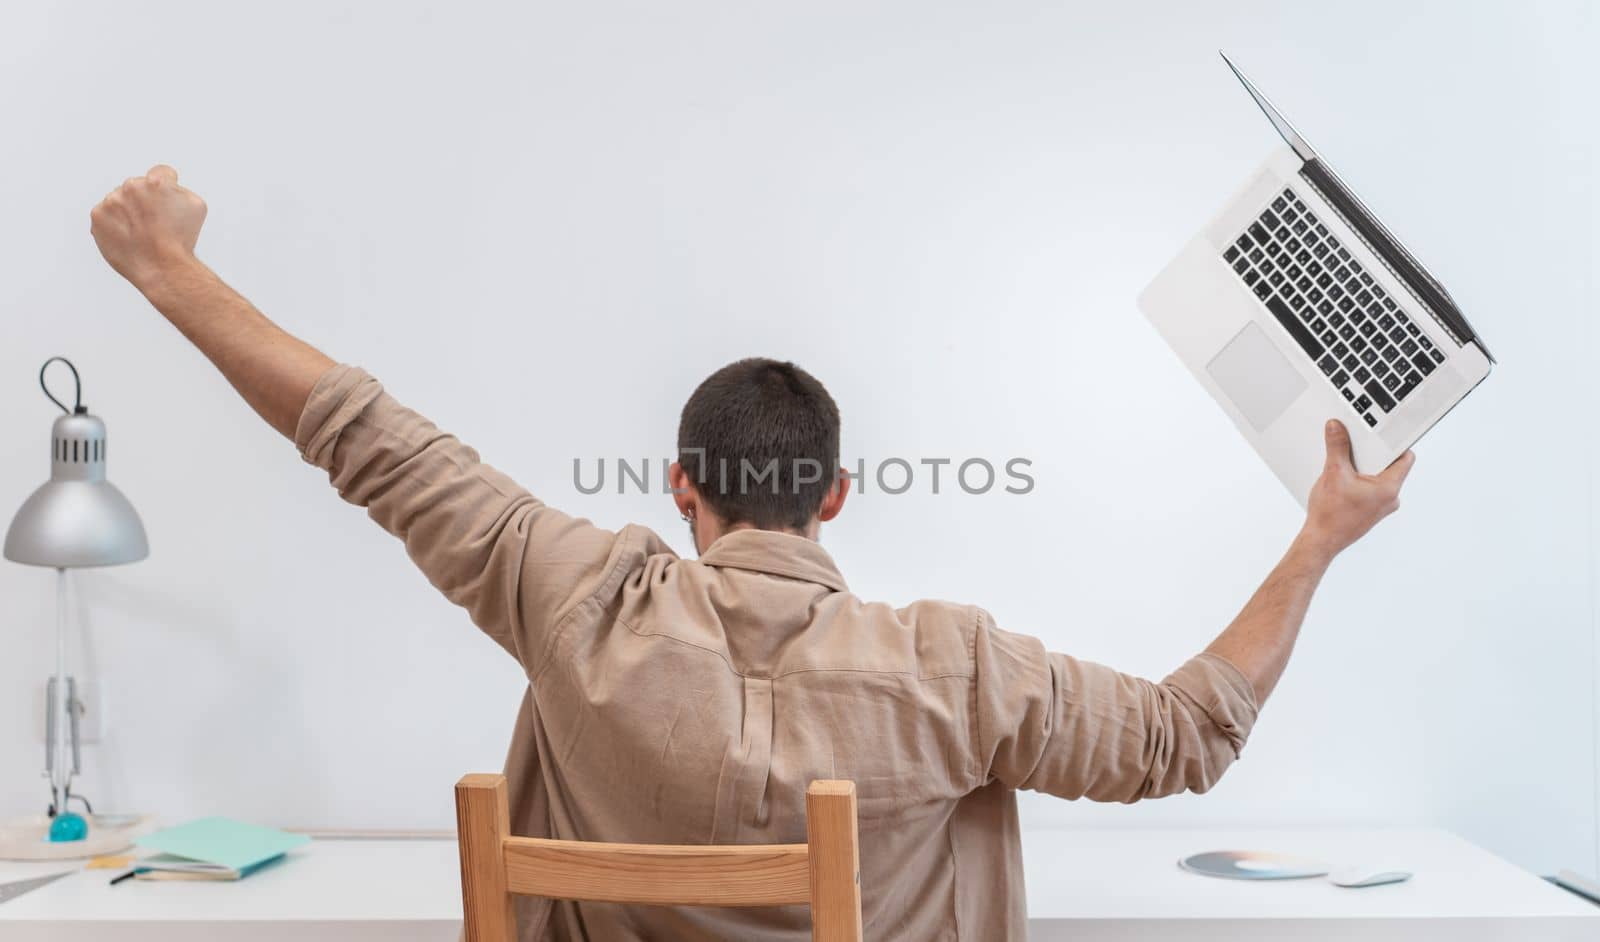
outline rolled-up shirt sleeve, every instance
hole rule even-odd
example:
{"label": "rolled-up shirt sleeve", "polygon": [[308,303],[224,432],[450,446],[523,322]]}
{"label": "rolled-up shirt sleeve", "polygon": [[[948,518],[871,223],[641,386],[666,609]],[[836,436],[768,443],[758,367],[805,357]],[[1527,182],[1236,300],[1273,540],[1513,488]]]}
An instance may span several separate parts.
{"label": "rolled-up shirt sleeve", "polygon": [[298,422],[295,441],[304,460],[326,471],[334,487],[346,501],[364,507],[375,522],[402,540],[409,556],[438,590],[468,612],[473,622],[521,662],[530,675],[539,670],[563,614],[598,588],[619,553],[619,535],[551,508],[481,460],[475,451],[391,397],[376,380],[359,368],[341,365],[329,369],[317,382]]}
{"label": "rolled-up shirt sleeve", "polygon": [[1258,714],[1254,692],[1246,678],[1230,662],[1213,654],[1196,655],[1159,683],[1117,672],[1102,665],[1046,651],[1038,640],[994,628],[986,615],[980,615],[974,647],[979,759],[988,763],[989,776],[1014,787],[1035,790],[1066,798],[1118,802],[1209,790],[1239,755]]}

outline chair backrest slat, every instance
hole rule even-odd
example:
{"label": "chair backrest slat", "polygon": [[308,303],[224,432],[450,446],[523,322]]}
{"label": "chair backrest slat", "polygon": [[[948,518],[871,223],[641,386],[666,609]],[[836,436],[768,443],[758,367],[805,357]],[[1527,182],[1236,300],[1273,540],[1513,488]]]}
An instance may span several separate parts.
{"label": "chair backrest slat", "polygon": [[813,913],[813,939],[817,942],[859,942],[863,936],[855,786],[849,781],[817,781],[809,787],[806,799],[810,873],[810,896]]}
{"label": "chair backrest slat", "polygon": [[469,942],[506,942],[515,938],[515,924],[511,897],[507,888],[505,866],[483,866],[483,861],[500,861],[504,841],[510,830],[506,779],[500,775],[472,774],[462,778],[456,787],[457,822],[466,936]]}
{"label": "chair backrest slat", "polygon": [[504,842],[506,885],[510,893],[564,899],[628,903],[721,906],[765,906],[810,902],[810,873],[807,844],[679,846],[578,842],[512,837]]}
{"label": "chair backrest slat", "polygon": [[516,942],[512,894],[622,903],[699,906],[746,906],[811,904],[814,942],[862,942],[862,925],[855,785],[847,781],[813,781],[806,795],[808,843],[772,845],[650,845],[551,840],[510,836],[506,781],[501,775],[467,775],[456,786],[456,795],[466,939],[470,942]]}

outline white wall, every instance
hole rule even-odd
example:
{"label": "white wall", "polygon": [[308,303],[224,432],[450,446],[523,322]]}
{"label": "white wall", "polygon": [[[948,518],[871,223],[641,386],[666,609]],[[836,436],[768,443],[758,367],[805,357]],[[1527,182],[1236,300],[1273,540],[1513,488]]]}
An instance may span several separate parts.
{"label": "white wall", "polygon": [[[789,356],[817,372],[844,407],[847,456],[1033,458],[1032,495],[859,496],[824,536],[857,592],[902,602],[928,595],[974,601],[1057,648],[1157,676],[1205,643],[1234,613],[1297,527],[1297,509],[1134,310],[1134,295],[1276,141],[1214,52],[1229,49],[1452,288],[1503,362],[1491,380],[1424,442],[1403,512],[1341,560],[1314,606],[1295,661],[1237,768],[1214,794],[1127,808],[1028,800],[1029,821],[1105,825],[1388,822],[1441,824],[1539,871],[1596,866],[1591,412],[1595,22],[1585,4],[971,4],[382,4],[8,4],[0,19],[0,122],[7,145],[0,187],[0,504],[12,508],[45,476],[50,409],[32,379],[49,354],[76,357],[91,407],[109,422],[111,475],[144,513],[154,550],[146,563],[83,575],[82,675],[99,678],[111,714],[81,787],[104,808],[232,814],[295,825],[449,826],[449,786],[462,771],[498,768],[521,686],[518,669],[413,572],[399,546],[332,493],[133,292],[102,265],[87,234],[87,208],[122,177],[168,160],[212,205],[202,256],[288,328],[360,365],[547,498],[615,527],[636,519],[686,544],[665,497],[576,494],[573,457],[668,455],[680,404],[703,374],[742,354]],[[42,809],[33,697],[51,666],[51,574],[0,564],[0,812]]]}

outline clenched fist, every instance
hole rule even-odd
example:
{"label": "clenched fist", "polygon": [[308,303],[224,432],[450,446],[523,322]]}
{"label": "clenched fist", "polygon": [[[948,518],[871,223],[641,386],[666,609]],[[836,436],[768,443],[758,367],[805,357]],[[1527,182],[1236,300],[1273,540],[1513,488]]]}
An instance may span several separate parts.
{"label": "clenched fist", "polygon": [[192,257],[207,211],[204,201],[197,195],[179,185],[177,172],[168,165],[156,165],[146,175],[130,178],[104,198],[91,212],[91,232],[103,256],[112,267],[136,286],[141,288],[159,274],[163,266]]}

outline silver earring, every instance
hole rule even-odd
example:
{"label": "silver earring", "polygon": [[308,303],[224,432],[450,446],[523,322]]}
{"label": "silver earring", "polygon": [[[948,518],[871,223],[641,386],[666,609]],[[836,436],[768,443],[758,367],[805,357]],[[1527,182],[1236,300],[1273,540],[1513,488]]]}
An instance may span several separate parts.
{"label": "silver earring", "polygon": [[693,516],[689,514],[680,514],[681,520],[686,523],[692,524],[695,522]]}

